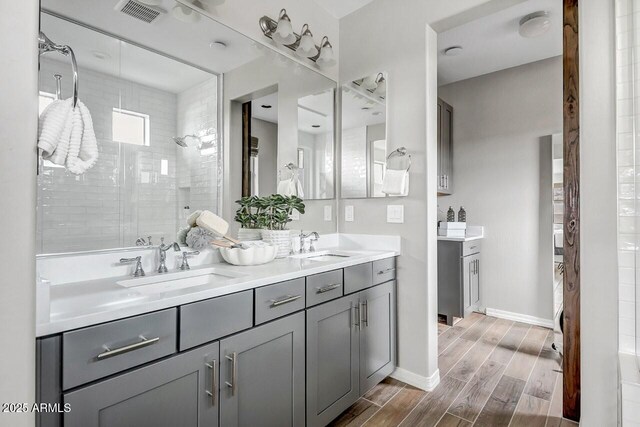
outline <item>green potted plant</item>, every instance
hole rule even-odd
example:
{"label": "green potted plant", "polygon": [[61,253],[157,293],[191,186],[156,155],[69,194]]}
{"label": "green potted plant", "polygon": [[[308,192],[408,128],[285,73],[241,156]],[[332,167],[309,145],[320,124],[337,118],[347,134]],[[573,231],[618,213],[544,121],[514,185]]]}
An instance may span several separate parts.
{"label": "green potted plant", "polygon": [[278,246],[278,258],[289,256],[291,245],[291,239],[289,230],[286,227],[291,220],[291,215],[294,210],[304,215],[305,207],[303,200],[296,196],[285,196],[277,194],[261,198],[257,201],[257,224],[262,227],[262,239],[266,242]]}
{"label": "green potted plant", "polygon": [[258,220],[260,214],[259,199],[258,196],[244,197],[235,202],[239,205],[234,220],[240,224],[240,228],[238,232],[238,239],[242,241],[250,241],[261,240],[261,229]]}

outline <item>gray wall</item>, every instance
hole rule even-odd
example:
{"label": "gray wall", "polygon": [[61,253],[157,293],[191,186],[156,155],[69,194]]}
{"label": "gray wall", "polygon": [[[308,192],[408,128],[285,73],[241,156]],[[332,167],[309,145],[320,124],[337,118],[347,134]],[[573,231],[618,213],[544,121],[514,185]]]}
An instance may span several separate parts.
{"label": "gray wall", "polygon": [[[3,98],[0,109],[0,196],[4,202],[0,204],[0,223],[5,244],[0,247],[0,309],[0,339],[3,344],[0,367],[0,402],[33,402],[35,393],[35,272],[36,176],[35,172],[38,107],[37,68],[38,1],[3,3],[3,12],[0,18],[0,39],[12,41],[3,45],[3,70],[0,88]],[[14,427],[33,426],[35,422],[34,414],[10,414],[2,413],[0,424]]]}
{"label": "gray wall", "polygon": [[440,220],[446,220],[446,210],[453,205],[455,212],[463,205],[467,212],[467,221],[472,225],[481,225],[485,227],[486,238],[482,242],[481,304],[488,308],[532,316],[552,322],[553,316],[553,275],[551,167],[552,157],[550,139],[544,137],[562,131],[562,57],[556,57],[439,87],[439,96],[454,107],[454,162],[453,167],[454,195],[438,197]]}
{"label": "gray wall", "polygon": [[581,219],[581,296],[581,348],[582,410],[581,425],[585,427],[615,425],[617,413],[618,361],[618,298],[617,289],[616,150],[615,92],[614,3],[598,0],[581,0],[580,5],[580,126],[581,192],[580,197]]}

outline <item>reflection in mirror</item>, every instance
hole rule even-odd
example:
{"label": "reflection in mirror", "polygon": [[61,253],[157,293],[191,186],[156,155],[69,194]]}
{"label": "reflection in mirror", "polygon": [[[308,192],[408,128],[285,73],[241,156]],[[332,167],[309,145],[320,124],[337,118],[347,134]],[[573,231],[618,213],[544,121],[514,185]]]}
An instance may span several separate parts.
{"label": "reflection in mirror", "polygon": [[378,73],[345,84],[342,88],[342,118],[341,197],[348,198],[384,197],[383,189],[383,183],[387,167],[387,157],[391,151],[388,147],[386,137],[386,73]]}
{"label": "reflection in mirror", "polygon": [[[43,12],[41,16],[41,30],[56,43],[72,45],[78,61],[79,91],[80,99],[90,111],[98,143],[99,158],[95,166],[80,175],[74,175],[62,166],[43,160],[38,178],[38,253],[52,253],[128,247],[138,244],[159,244],[162,237],[172,242],[192,209],[207,209],[217,213],[220,208],[222,159],[218,143],[218,76],[214,74]],[[46,55],[41,57],[39,77],[40,111],[56,98],[56,75],[61,75],[61,98],[71,97],[72,88],[71,68],[68,59],[61,55]]]}

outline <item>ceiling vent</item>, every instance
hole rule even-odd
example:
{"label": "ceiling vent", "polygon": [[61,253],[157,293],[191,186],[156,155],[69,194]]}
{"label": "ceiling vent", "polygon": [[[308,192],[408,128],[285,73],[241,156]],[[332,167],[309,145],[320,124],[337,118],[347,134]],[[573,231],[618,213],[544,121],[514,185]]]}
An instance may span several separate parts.
{"label": "ceiling vent", "polygon": [[160,15],[168,13],[165,10],[157,7],[150,6],[134,0],[120,0],[114,9],[146,23],[153,23]]}

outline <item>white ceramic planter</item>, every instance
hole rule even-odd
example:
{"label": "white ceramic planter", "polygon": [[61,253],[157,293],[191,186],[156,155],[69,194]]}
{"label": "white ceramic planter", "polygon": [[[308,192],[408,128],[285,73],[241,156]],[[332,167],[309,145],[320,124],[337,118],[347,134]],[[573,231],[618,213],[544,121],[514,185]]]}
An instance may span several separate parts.
{"label": "white ceramic planter", "polygon": [[257,241],[262,240],[262,229],[240,228],[238,231],[238,240],[243,241]]}
{"label": "white ceramic planter", "polygon": [[262,238],[265,242],[278,247],[276,258],[283,258],[289,256],[291,251],[291,239],[289,230],[262,230]]}

